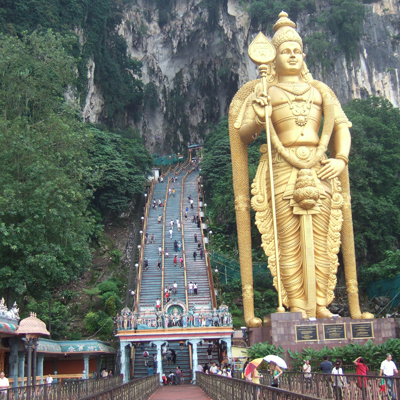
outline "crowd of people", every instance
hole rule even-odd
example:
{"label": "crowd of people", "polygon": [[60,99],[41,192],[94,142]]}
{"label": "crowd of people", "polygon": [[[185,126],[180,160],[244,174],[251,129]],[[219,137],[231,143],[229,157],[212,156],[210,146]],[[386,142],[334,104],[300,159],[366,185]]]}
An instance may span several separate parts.
{"label": "crowd of people", "polygon": [[[346,388],[349,384],[346,377],[342,363],[342,360],[338,359],[333,363],[329,360],[326,354],[320,364],[319,369],[325,376],[325,383],[328,389],[328,393],[334,396],[338,400],[342,400],[343,396],[343,388]],[[396,398],[394,390],[394,375],[398,372],[396,364],[392,360],[392,354],[387,354],[385,360],[381,363],[379,376],[383,377],[380,387],[380,392],[387,392],[391,399],[395,400]],[[362,357],[358,357],[352,362],[356,367],[357,383],[356,381],[357,386],[360,391],[360,395],[365,397],[368,389],[367,379],[369,368]],[[310,392],[312,388],[313,382],[312,368],[309,360],[305,360],[302,369],[306,392]]]}

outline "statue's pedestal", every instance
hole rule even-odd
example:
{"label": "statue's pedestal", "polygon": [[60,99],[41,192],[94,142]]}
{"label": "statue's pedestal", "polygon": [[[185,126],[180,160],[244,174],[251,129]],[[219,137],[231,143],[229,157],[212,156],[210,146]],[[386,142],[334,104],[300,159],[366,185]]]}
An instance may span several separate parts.
{"label": "statue's pedestal", "polygon": [[298,351],[301,353],[303,348],[311,347],[317,350],[322,349],[325,345],[329,348],[347,345],[351,343],[358,343],[363,344],[370,339],[377,345],[384,342],[390,338],[396,338],[396,321],[392,318],[383,318],[371,320],[354,320],[350,318],[336,318],[318,319],[311,321],[308,319],[303,319],[301,312],[287,313],[277,313],[271,314],[265,317],[263,326],[259,328],[251,328],[249,331],[249,341],[251,346],[255,343],[268,341],[269,343],[282,346],[285,350]]}

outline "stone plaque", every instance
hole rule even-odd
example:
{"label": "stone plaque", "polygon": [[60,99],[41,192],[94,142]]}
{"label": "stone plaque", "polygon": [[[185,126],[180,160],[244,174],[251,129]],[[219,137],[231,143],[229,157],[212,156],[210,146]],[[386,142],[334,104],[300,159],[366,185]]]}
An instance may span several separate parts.
{"label": "stone plaque", "polygon": [[346,340],[346,324],[342,323],[340,324],[333,324],[323,325],[324,333],[324,339],[327,340]]}
{"label": "stone plaque", "polygon": [[351,326],[352,338],[355,339],[374,338],[373,327],[373,322],[365,322],[361,323],[351,323]]}
{"label": "stone plaque", "polygon": [[296,334],[296,342],[307,341],[317,341],[319,340],[318,336],[318,332],[317,325],[297,325],[299,326],[295,326]]}

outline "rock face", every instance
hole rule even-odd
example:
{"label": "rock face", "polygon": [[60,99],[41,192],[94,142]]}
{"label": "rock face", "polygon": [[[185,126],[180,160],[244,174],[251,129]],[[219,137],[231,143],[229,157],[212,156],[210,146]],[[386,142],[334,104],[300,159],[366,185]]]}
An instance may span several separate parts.
{"label": "rock face", "polygon": [[[252,26],[249,16],[237,0],[221,0],[217,16],[210,15],[202,0],[176,0],[171,7],[168,20],[161,28],[158,22],[158,11],[153,0],[137,0],[126,12],[118,31],[126,39],[131,56],[142,61],[142,79],[145,84],[153,83],[157,90],[157,102],[145,103],[140,122],[132,122],[143,136],[150,151],[162,154],[183,150],[187,143],[201,140],[208,131],[210,123],[217,123],[220,117],[227,114],[230,102],[235,93],[243,84],[257,77],[257,70],[247,55],[247,48],[258,32],[258,28]],[[399,0],[383,0],[376,3],[365,5],[364,34],[359,46],[360,51],[349,65],[344,55],[339,52],[332,68],[323,75],[322,68],[318,63],[310,69],[314,77],[327,83],[337,94],[341,102],[370,95],[379,95],[388,98],[397,108],[400,104],[399,85]],[[98,123],[104,103],[101,94],[89,78],[89,88],[83,118]],[[296,20],[299,32],[303,38],[314,33],[308,28],[310,15],[302,14]],[[87,68],[92,77],[95,66],[92,62]],[[271,37],[272,32],[266,32],[267,36]],[[330,38],[334,44],[335,38]]]}

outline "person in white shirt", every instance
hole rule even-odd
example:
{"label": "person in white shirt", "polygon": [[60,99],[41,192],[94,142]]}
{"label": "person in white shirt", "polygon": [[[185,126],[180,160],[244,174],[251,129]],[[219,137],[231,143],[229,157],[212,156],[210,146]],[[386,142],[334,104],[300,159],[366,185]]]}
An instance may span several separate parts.
{"label": "person in white shirt", "polygon": [[173,286],[173,293],[176,294],[177,293],[177,289],[178,285],[177,285],[176,281],[174,281]]}
{"label": "person in white shirt", "polygon": [[193,294],[193,284],[191,281],[188,286],[188,291],[189,293],[188,292],[189,295]]}
{"label": "person in white shirt", "polygon": [[49,373],[48,376],[46,378],[46,383],[49,387],[53,381],[53,379],[51,375]]}
{"label": "person in white shirt", "polygon": [[212,366],[209,371],[210,371],[211,374],[216,374],[218,371],[218,366],[217,368],[215,361]]}
{"label": "person in white shirt", "polygon": [[170,237],[170,239],[172,239],[173,231],[171,228],[169,231]]}
{"label": "person in white shirt", "polygon": [[0,393],[6,393],[6,390],[1,390],[2,389],[8,389],[10,387],[8,378],[5,377],[5,373],[3,372],[0,373]]}
{"label": "person in white shirt", "polygon": [[386,361],[385,359],[381,364],[380,371],[380,376],[383,376],[388,377],[386,384],[388,390],[389,398],[396,400],[395,391],[393,387],[394,385],[394,380],[392,379],[395,373],[399,373],[396,365],[392,360],[392,355],[387,353],[386,357]]}
{"label": "person in white shirt", "polygon": [[196,368],[196,371],[199,372],[203,372],[203,368],[202,365],[198,364]]}

